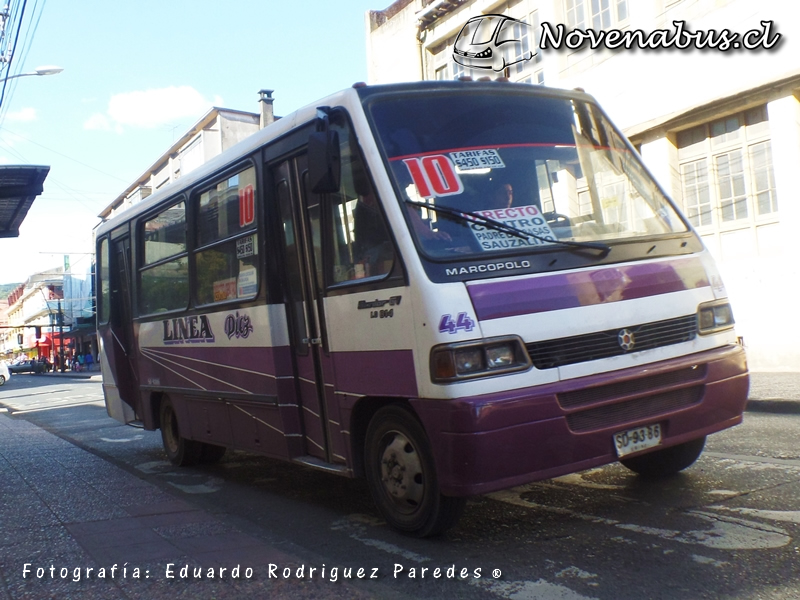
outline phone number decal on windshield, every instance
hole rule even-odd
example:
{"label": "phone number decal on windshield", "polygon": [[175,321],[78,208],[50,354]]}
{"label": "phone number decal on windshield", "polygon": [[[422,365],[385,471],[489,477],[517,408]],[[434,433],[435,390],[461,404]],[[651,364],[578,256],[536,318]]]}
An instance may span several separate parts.
{"label": "phone number decal on windshield", "polygon": [[491,149],[479,149],[477,150],[471,150],[451,152],[450,156],[454,164],[462,171],[489,168],[502,168],[506,167],[497,150]]}

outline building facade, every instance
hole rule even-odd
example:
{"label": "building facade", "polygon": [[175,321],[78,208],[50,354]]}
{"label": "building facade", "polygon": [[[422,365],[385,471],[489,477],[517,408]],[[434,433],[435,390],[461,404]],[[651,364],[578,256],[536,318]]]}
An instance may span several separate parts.
{"label": "building facade", "polygon": [[146,198],[155,191],[176,180],[254,133],[274,119],[272,90],[259,91],[261,109],[260,113],[254,113],[215,107],[211,109],[170,148],[165,152],[138,178],[132,183],[100,213],[99,217],[104,221]]}
{"label": "building facade", "polygon": [[[794,175],[800,163],[800,42],[785,32],[796,23],[796,5],[772,0],[487,0],[399,0],[385,9],[366,14],[369,84],[462,77],[503,76],[515,82],[565,88],[582,88],[595,97],[636,146],[649,169],[681,208],[718,262],[734,307],[738,330],[753,370],[800,370],[800,349],[793,342],[800,337],[800,323],[787,316],[800,291],[800,268],[794,256],[793,229],[800,226],[800,204]],[[500,72],[465,69],[452,58],[457,37],[469,19],[482,14],[504,14],[524,22],[512,34],[516,42],[505,49],[507,66]],[[638,32],[642,40],[662,29],[666,38],[705,41],[707,48],[613,48],[576,43],[590,32]],[[740,33],[739,39],[757,43],[759,49],[731,48],[723,52],[719,36],[726,31]],[[531,59],[519,60],[529,50],[536,53]]]}

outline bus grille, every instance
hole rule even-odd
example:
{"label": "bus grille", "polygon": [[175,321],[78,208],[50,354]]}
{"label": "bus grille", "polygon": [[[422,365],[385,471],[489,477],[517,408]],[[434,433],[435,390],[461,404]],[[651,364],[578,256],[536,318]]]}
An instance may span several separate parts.
{"label": "bus grille", "polygon": [[[525,344],[535,368],[545,369],[621,355],[627,352],[619,345],[618,336],[622,328],[617,328],[612,330]],[[676,344],[693,340],[697,336],[696,314],[634,326],[626,327],[635,337],[635,345],[632,351],[641,351]]]}
{"label": "bus grille", "polygon": [[597,407],[572,414],[566,417],[569,428],[574,432],[582,432],[616,426],[663,414],[690,406],[699,403],[702,399],[704,391],[704,386],[700,385],[681,389],[669,391],[645,397],[630,400],[615,404]]}
{"label": "bus grille", "polygon": [[685,386],[705,379],[707,372],[707,364],[671,371],[624,381],[559,393],[556,398],[562,409],[570,409],[633,395],[653,392],[662,389],[681,385]]}

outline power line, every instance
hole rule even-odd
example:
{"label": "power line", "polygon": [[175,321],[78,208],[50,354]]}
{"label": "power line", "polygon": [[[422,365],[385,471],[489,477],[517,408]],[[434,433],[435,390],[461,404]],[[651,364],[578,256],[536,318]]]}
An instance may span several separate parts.
{"label": "power line", "polygon": [[74,158],[46,146],[11,130],[4,126],[0,126],[0,130],[6,131],[30,143],[38,146],[74,162],[104,175],[121,181],[127,184],[130,183],[129,180],[124,179],[115,175],[105,172],[97,168],[82,162]]}
{"label": "power line", "polygon": [[12,50],[6,62],[7,62],[5,77],[3,83],[2,93],[0,93],[0,109],[2,107],[7,85],[12,63],[22,26],[22,22],[27,4],[27,0],[23,0],[23,3],[19,21],[17,25],[16,33]]}

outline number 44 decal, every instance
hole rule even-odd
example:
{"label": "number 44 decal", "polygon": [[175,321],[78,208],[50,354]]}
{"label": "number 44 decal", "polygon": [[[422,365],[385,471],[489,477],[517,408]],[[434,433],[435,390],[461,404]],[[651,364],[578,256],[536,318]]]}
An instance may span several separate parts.
{"label": "number 44 decal", "polygon": [[451,314],[442,315],[439,325],[439,333],[449,333],[454,334],[461,330],[469,332],[473,330],[475,326],[475,321],[470,318],[467,312],[460,312],[454,320]]}

